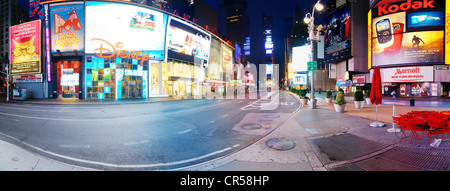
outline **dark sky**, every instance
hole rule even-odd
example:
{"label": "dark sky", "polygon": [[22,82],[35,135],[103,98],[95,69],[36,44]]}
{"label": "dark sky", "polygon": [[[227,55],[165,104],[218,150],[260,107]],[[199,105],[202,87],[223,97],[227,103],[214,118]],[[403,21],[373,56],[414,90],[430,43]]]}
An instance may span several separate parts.
{"label": "dark sky", "polygon": [[[303,14],[305,14],[312,11],[313,6],[318,0],[247,0],[248,4],[248,8],[247,13],[250,19],[250,33],[253,39],[257,40],[262,41],[263,37],[262,36],[261,26],[262,22],[262,15],[265,14],[274,17],[274,24],[273,28],[274,40],[274,63],[279,64],[284,63],[284,38],[286,33],[285,26],[285,18],[289,18],[294,16],[294,9],[297,4],[301,7]],[[258,62],[258,59],[261,55],[252,50],[252,58],[251,58],[253,62]],[[261,46],[263,46],[262,42],[257,43],[254,40],[251,49],[256,49]],[[323,14],[315,14],[315,17],[323,16]]]}

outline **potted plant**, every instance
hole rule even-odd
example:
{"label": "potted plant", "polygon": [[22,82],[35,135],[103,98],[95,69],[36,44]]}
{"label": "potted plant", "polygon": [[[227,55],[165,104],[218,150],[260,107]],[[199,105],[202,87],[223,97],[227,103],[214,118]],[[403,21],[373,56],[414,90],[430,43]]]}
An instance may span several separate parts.
{"label": "potted plant", "polygon": [[327,103],[331,103],[332,97],[332,93],[329,89],[326,93],[326,95],[325,99]]}
{"label": "potted plant", "polygon": [[365,100],[366,104],[369,105],[371,104],[370,95],[370,90],[368,90],[366,91]]}
{"label": "potted plant", "polygon": [[336,112],[340,112],[340,113],[344,112],[346,104],[344,94],[342,91],[338,91],[338,93],[337,93],[334,105]]}
{"label": "potted plant", "polygon": [[306,97],[307,91],[306,89],[300,89],[298,95],[299,93],[300,100],[302,104],[302,105],[306,105],[308,101],[308,99],[310,98]]}
{"label": "potted plant", "polygon": [[361,90],[357,90],[354,95],[354,100],[355,108],[358,109],[362,109],[364,104],[364,96],[362,91]]}

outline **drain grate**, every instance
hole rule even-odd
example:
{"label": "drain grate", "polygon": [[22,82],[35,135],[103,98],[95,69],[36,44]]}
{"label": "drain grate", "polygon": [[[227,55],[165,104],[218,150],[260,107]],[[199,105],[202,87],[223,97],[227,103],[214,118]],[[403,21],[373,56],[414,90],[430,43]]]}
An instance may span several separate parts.
{"label": "drain grate", "polygon": [[291,140],[284,138],[275,138],[268,140],[266,143],[267,146],[273,149],[279,150],[280,151],[284,151],[293,149],[295,146],[295,142]]}
{"label": "drain grate", "polygon": [[244,129],[251,130],[259,129],[263,127],[262,126],[258,124],[246,124],[242,125],[243,130]]}

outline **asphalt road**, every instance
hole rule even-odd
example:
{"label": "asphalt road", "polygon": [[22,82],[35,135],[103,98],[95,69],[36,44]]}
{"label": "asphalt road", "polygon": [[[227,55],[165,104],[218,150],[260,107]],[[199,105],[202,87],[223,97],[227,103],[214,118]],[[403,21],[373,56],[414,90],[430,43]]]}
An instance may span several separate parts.
{"label": "asphalt road", "polygon": [[[274,94],[268,99],[218,99],[178,100],[166,102],[162,102],[131,104],[53,104],[49,105],[35,104],[0,104],[0,138],[6,140],[31,151],[50,158],[71,164],[105,170],[168,170],[187,166],[203,162],[235,152],[251,144],[279,126],[280,120],[276,122],[273,118],[292,115],[299,108],[299,104],[293,96],[286,92],[281,91]],[[264,128],[255,130],[240,128],[244,119],[248,122],[253,120],[255,124],[265,123]],[[257,118],[258,114],[262,114],[268,119]]]}

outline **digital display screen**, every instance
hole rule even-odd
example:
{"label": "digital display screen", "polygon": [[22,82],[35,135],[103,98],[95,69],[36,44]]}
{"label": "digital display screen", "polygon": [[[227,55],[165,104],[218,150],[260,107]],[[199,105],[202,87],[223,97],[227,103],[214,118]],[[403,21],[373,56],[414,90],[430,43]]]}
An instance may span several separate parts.
{"label": "digital display screen", "polygon": [[409,28],[416,27],[442,27],[444,23],[443,15],[443,11],[430,11],[426,12],[423,12],[409,13],[407,19],[408,17],[408,26]]}
{"label": "digital display screen", "polygon": [[384,19],[386,20],[383,20],[377,23],[376,26],[378,31],[386,30],[390,28],[390,23],[388,19]]}
{"label": "digital display screen", "polygon": [[181,20],[170,17],[170,23],[167,32],[168,50],[192,56],[208,61],[209,59],[209,54],[211,43],[211,36],[207,33],[200,30]]}
{"label": "digital display screen", "polygon": [[[401,66],[415,64],[435,64],[444,62],[444,44],[443,11],[426,9],[425,11],[420,10],[398,12],[373,18],[372,21],[372,35],[371,50],[372,66]],[[379,37],[379,35],[384,35],[387,30],[391,31],[388,35]]]}
{"label": "digital display screen", "polygon": [[99,54],[101,50],[103,54],[120,54],[120,50],[133,51],[138,51],[142,52],[152,60],[163,60],[165,53],[165,33],[167,21],[167,15],[150,9],[137,6],[118,3],[100,2],[86,2],[86,41],[86,53],[94,53]]}

